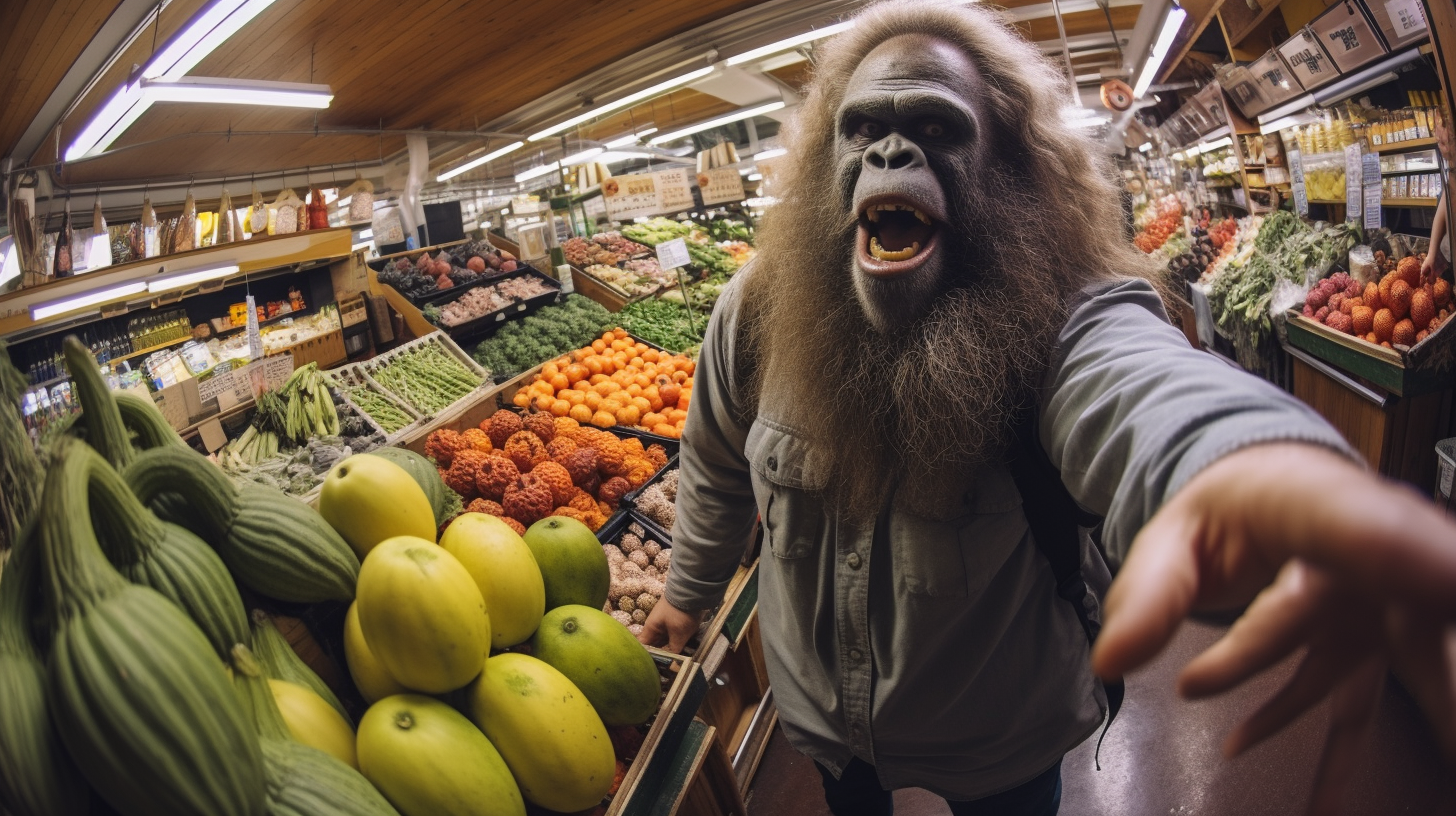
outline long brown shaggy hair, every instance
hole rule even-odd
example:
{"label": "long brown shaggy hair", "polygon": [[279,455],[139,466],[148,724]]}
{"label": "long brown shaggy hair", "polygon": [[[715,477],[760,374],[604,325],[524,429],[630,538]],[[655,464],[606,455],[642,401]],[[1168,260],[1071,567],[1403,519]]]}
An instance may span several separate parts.
{"label": "long brown shaggy hair", "polygon": [[[824,497],[849,521],[869,523],[897,485],[900,505],[925,516],[955,515],[973,470],[1005,457],[1016,412],[1035,406],[1036,390],[1077,293],[1095,280],[1149,275],[1151,263],[1123,238],[1119,197],[1110,168],[1084,133],[1065,126],[1060,110],[1070,102],[1066,80],[995,11],[910,0],[888,0],[864,10],[853,28],[817,49],[813,79],[789,129],[787,169],[776,185],[780,198],[759,229],[760,256],[743,284],[740,348],[747,376],[748,409],[768,412],[810,438],[816,467],[829,474]],[[886,39],[909,34],[929,35],[958,46],[983,75],[994,166],[966,167],[930,160],[947,193],[949,212],[941,250],[957,264],[951,280],[922,317],[886,335],[872,328],[853,288],[856,214],[845,210],[855,179],[836,172],[836,114],[855,68]]]}

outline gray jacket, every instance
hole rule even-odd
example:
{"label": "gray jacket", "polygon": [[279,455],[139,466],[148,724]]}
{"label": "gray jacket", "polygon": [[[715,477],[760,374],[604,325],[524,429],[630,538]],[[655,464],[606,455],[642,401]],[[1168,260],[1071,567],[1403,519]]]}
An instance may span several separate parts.
{"label": "gray jacket", "polygon": [[[947,523],[888,509],[872,533],[851,532],[826,512],[814,492],[825,478],[811,466],[805,434],[762,412],[749,426],[739,420],[733,339],[739,311],[738,285],[726,289],[709,324],[682,446],[673,561],[665,597],[679,609],[705,609],[718,604],[748,542],[756,514],[765,522],[766,544],[759,571],[759,607],[768,671],[786,734],[795,747],[837,772],[854,756],[874,764],[886,788],[921,787],[950,799],[976,799],[1013,787],[1039,774],[1098,728],[1105,703],[1088,667],[1088,646],[1071,606],[1057,597],[1050,569],[1032,540],[1014,481],[1004,466],[986,467],[966,489],[968,513]],[[1089,289],[1061,333],[1040,409],[1039,432],[1044,448],[1077,503],[1105,517],[1103,542],[1114,561],[1123,557],[1139,529],[1192,475],[1227,453],[1258,442],[1299,440],[1351,453],[1340,435],[1305,405],[1271,385],[1190,347],[1182,334],[1168,324],[1160,299],[1146,282],[1129,280]]]}

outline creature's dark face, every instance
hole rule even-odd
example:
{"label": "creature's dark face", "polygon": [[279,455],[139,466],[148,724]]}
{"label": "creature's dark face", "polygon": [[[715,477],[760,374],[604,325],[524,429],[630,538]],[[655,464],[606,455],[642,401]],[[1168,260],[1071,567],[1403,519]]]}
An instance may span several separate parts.
{"label": "creature's dark face", "polygon": [[955,199],[967,193],[953,189],[957,178],[975,177],[974,169],[986,162],[985,113],[980,103],[981,75],[965,53],[950,43],[923,35],[905,35],[889,39],[874,49],[853,73],[837,116],[836,146],[841,194],[846,211],[856,214],[858,222],[853,268],[855,292],[871,323],[883,333],[912,323],[950,283],[953,249],[960,241],[945,233],[957,210]]}

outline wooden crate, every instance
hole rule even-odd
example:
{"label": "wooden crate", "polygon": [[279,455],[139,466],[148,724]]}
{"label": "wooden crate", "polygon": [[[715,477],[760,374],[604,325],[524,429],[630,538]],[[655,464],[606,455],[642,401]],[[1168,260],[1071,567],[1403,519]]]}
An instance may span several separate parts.
{"label": "wooden crate", "polygon": [[1434,333],[1410,350],[1388,349],[1337,331],[1291,310],[1287,315],[1288,343],[1344,371],[1364,379],[1397,396],[1416,396],[1448,388],[1451,381],[1451,370],[1441,371],[1435,361],[1441,356],[1450,357],[1449,346],[1456,341],[1456,330],[1450,329],[1448,320]]}
{"label": "wooden crate", "polygon": [[745,795],[764,754],[777,719],[777,711],[767,673],[757,615],[755,571],[752,576],[752,591],[728,607],[722,625],[707,652],[697,658],[709,680],[709,690],[700,716],[714,728],[719,746],[729,759],[740,795]]}
{"label": "wooden crate", "polygon": [[321,369],[326,369],[345,360],[347,356],[344,344],[342,328],[304,341],[288,348],[288,352],[292,355],[295,369],[314,363]]}
{"label": "wooden crate", "polygon": [[571,272],[574,291],[599,303],[613,313],[618,312],[632,299],[603,282],[573,266]]}
{"label": "wooden crate", "polygon": [[681,745],[669,764],[666,778],[653,797],[644,797],[640,803],[623,812],[624,816],[746,816],[747,809],[737,789],[730,765],[720,746],[713,727],[699,720],[693,720]]}
{"label": "wooden crate", "polygon": [[607,816],[649,813],[666,788],[673,786],[673,764],[697,714],[707,690],[706,677],[692,659],[654,649],[650,650],[664,677],[673,676],[673,682],[664,696],[662,705],[652,721],[638,754],[629,767],[617,792],[612,798],[606,809]]}

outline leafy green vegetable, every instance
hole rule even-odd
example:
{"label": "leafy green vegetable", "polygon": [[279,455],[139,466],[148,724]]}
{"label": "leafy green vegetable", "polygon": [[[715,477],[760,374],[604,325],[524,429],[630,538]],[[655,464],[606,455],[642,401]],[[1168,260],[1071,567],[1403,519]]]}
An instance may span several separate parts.
{"label": "leafy green vegetable", "polygon": [[492,337],[480,343],[472,354],[473,358],[491,372],[496,383],[503,382],[555,357],[587,345],[607,330],[617,326],[616,317],[597,302],[572,293],[559,305],[545,307],[521,320],[508,322]]}
{"label": "leafy green vegetable", "polygon": [[690,316],[686,307],[680,302],[664,299],[648,299],[627,304],[618,315],[623,328],[635,336],[671,351],[681,353],[701,344],[707,318],[705,313]]}

